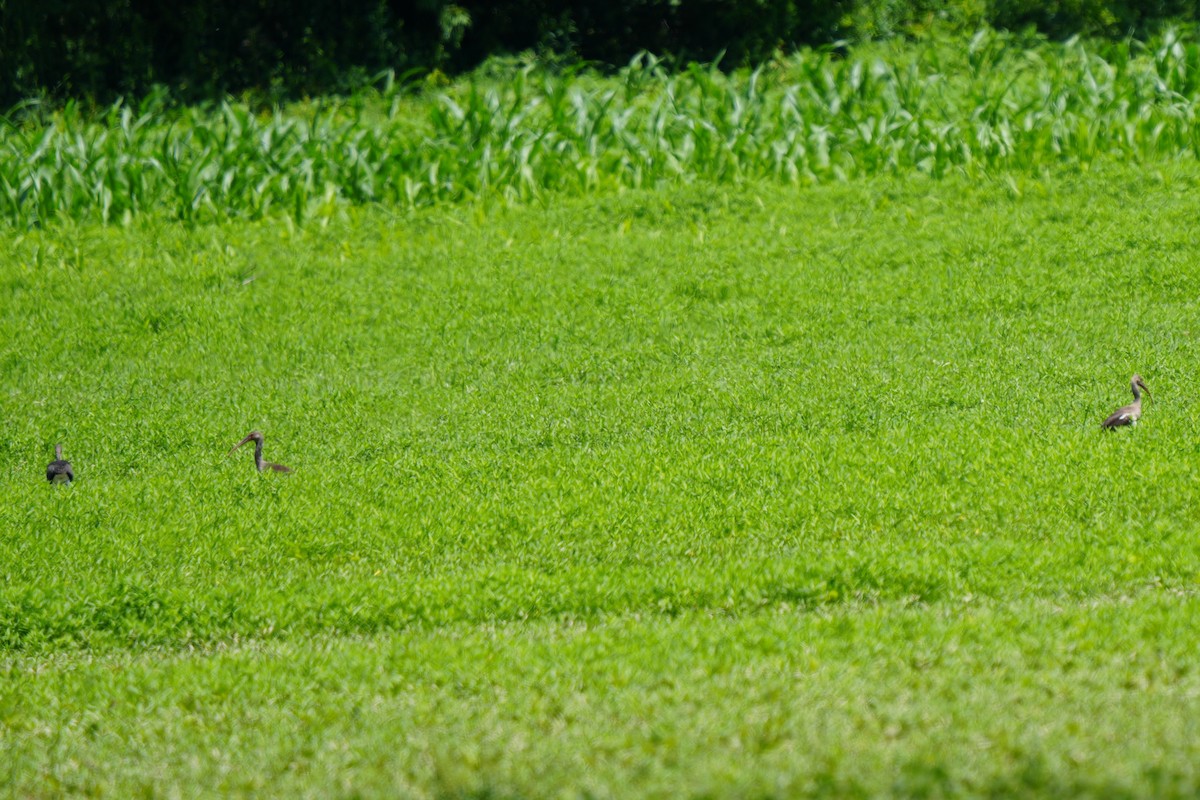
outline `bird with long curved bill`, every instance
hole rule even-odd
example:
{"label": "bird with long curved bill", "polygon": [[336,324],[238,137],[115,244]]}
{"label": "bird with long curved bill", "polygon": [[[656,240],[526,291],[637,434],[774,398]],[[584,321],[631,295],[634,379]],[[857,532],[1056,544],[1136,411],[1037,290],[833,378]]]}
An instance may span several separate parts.
{"label": "bird with long curved bill", "polygon": [[1144,391],[1148,400],[1152,398],[1149,391],[1140,375],[1134,374],[1131,379],[1131,388],[1134,398],[1133,402],[1118,409],[1102,422],[1102,428],[1113,429],[1124,426],[1136,425],[1142,413],[1142,392]]}
{"label": "bird with long curved bill", "polygon": [[70,462],[62,458],[62,445],[60,443],[55,445],[55,456],[56,460],[52,462],[47,466],[46,475],[48,481],[56,484],[69,483],[73,481],[74,477],[73,469]]}
{"label": "bird with long curved bill", "polygon": [[255,442],[254,458],[256,467],[259,472],[270,471],[282,473],[292,473],[291,469],[281,464],[264,461],[262,457],[263,447],[263,434],[258,431],[252,431],[242,440],[227,453],[227,457],[242,446],[251,441]]}

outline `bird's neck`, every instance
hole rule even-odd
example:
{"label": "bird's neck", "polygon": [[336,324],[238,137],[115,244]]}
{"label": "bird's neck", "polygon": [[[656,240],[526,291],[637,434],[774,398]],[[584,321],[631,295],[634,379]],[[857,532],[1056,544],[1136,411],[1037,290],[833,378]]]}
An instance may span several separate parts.
{"label": "bird's neck", "polygon": [[262,457],[263,447],[263,442],[260,440],[256,441],[254,457],[257,470],[261,472],[264,466]]}
{"label": "bird's neck", "polygon": [[1131,386],[1135,402],[1139,402],[1141,399],[1141,393],[1136,383],[1132,383]]}

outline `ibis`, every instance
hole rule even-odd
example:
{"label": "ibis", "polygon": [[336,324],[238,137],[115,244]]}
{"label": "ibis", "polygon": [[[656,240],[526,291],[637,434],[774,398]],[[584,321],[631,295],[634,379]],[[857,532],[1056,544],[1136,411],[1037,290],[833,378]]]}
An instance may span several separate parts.
{"label": "ibis", "polygon": [[245,444],[251,441],[255,442],[254,458],[256,467],[259,472],[270,471],[282,473],[291,473],[291,469],[281,464],[264,461],[262,457],[264,436],[260,431],[252,431],[228,452],[227,456],[231,454]]}
{"label": "ibis", "polygon": [[70,483],[74,477],[72,465],[69,461],[63,459],[62,454],[62,444],[60,443],[55,446],[55,460],[47,466],[46,475],[48,481],[55,484]]}
{"label": "ibis", "polygon": [[1142,412],[1142,391],[1146,392],[1147,400],[1152,397],[1141,376],[1136,374],[1131,377],[1131,389],[1134,398],[1133,402],[1118,409],[1103,421],[1102,427],[1106,429],[1112,429],[1123,426],[1134,425],[1138,422]]}

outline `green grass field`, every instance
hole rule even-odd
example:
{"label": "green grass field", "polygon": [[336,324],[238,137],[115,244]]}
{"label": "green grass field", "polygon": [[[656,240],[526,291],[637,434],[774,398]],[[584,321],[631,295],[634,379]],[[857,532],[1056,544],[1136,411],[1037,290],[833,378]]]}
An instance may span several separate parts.
{"label": "green grass field", "polygon": [[[189,228],[149,221],[122,229],[77,225],[19,236],[0,267],[4,287],[0,633],[0,759],[12,794],[531,797],[1057,794],[1190,796],[1197,792],[1200,582],[1196,319],[1200,309],[1194,206],[1200,167],[1179,165],[994,181],[877,179],[809,189],[697,185],[516,208],[457,207],[400,216],[372,208],[305,230],[267,222]],[[1132,371],[1143,373],[1156,399],[1138,428],[1104,435],[1098,422],[1127,396]],[[258,476],[247,453],[223,454],[253,427],[267,432],[266,455],[294,467],[294,476]],[[59,439],[78,470],[74,486],[48,487],[42,473]]]}
{"label": "green grass field", "polygon": [[[113,797],[716,798],[1024,796],[1195,797],[1200,787],[1200,290],[1197,42],[1113,46],[1105,61],[1078,43],[1020,49],[986,36],[961,48],[882,48],[837,61],[809,54],[755,75],[636,73],[548,78],[540,90],[460,82],[438,97],[376,97],[319,136],[282,110],[265,122],[236,107],[81,122],[73,112],[1,126],[0,378],[0,797]],[[1137,428],[1105,434],[1099,421],[1125,402],[1132,372],[1143,374],[1155,399]],[[294,468],[292,476],[257,475],[249,452],[225,453],[252,428],[266,433],[266,458]],[[43,474],[58,441],[75,465],[75,484],[49,487]],[[788,113],[819,120],[781,151]],[[407,141],[374,116],[424,139],[407,162],[389,160]],[[408,169],[429,189],[401,197]],[[809,146],[829,135],[835,144],[825,161]],[[596,123],[590,145],[569,131]]]}

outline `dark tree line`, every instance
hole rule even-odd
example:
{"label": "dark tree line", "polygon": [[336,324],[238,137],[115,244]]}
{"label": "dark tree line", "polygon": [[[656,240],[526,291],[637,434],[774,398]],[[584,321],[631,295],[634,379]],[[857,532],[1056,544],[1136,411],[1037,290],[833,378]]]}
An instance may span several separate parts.
{"label": "dark tree line", "polygon": [[178,0],[0,0],[0,101],[8,105],[27,96],[86,97],[104,102],[120,95],[136,97],[161,84],[189,100],[252,89],[285,96],[350,90],[382,69],[458,71],[475,65],[490,55],[534,49],[617,66],[642,49],[686,60],[710,60],[724,52],[726,64],[741,64],[799,45],[828,43],[839,38],[891,34],[936,18],[964,26],[1036,27],[1054,37],[1077,32],[1123,35],[1142,32],[1161,19],[1197,19],[1197,0],[495,0]]}

